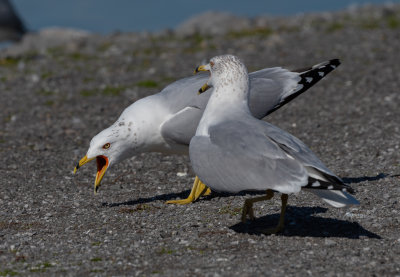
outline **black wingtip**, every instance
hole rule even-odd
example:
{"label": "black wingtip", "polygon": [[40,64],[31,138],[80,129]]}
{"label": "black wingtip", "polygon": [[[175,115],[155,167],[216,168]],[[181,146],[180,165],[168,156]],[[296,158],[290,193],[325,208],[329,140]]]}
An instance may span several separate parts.
{"label": "black wingtip", "polygon": [[334,69],[340,65],[341,63],[341,61],[337,58],[329,60],[325,66],[329,66],[333,68]]}
{"label": "black wingtip", "polygon": [[310,67],[303,68],[294,70],[291,72],[296,72],[301,74],[302,75],[308,72],[315,70],[319,68],[322,68],[326,66],[332,67],[333,69],[339,66],[341,63],[340,59],[336,58],[321,63],[319,64],[314,65]]}
{"label": "black wingtip", "polygon": [[328,180],[329,181],[324,181],[310,177],[309,176],[308,183],[304,188],[313,189],[338,190],[352,194],[356,194],[353,188],[348,185],[344,183],[338,178],[334,176],[326,175],[325,173],[324,178],[325,176]]}
{"label": "black wingtip", "polygon": [[311,69],[305,71],[300,74],[301,79],[298,83],[303,85],[303,88],[299,91],[305,91],[323,78],[341,64],[340,60],[336,58],[313,66]]}
{"label": "black wingtip", "polygon": [[314,85],[339,66],[341,64],[340,59],[336,58],[321,63],[313,66],[310,68],[299,70],[295,70],[292,72],[298,72],[301,79],[298,83],[300,85],[297,91],[295,91],[284,99],[277,105],[266,114],[265,116],[273,112],[292,100],[307,90]]}
{"label": "black wingtip", "polygon": [[340,59],[336,58],[335,59],[331,59],[329,62],[329,64],[333,64],[334,65],[339,66],[341,63]]}

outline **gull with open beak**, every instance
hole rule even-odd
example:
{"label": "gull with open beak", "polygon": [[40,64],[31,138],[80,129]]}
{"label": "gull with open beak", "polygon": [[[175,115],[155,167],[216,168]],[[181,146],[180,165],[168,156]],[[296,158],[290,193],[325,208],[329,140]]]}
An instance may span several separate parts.
{"label": "gull with open beak", "polygon": [[[79,161],[74,169],[74,175],[78,169],[85,164],[95,159],[96,159],[97,167],[97,172],[95,180],[94,188],[94,192],[97,193],[101,181],[108,167],[109,167],[110,161],[109,157],[105,155],[109,154],[107,150],[111,147],[111,143],[109,142],[105,142],[101,148],[95,147],[90,147],[88,153]],[[96,145],[96,139],[93,143],[93,145]],[[110,157],[114,157],[114,155],[109,155]],[[99,135],[98,140],[100,140],[101,136],[100,137]]]}
{"label": "gull with open beak", "polygon": [[[189,142],[194,135],[213,88],[207,82],[209,74],[199,74],[179,80],[167,86],[159,93],[140,99],[125,109],[115,123],[92,138],[86,155],[80,160],[75,168],[74,172],[89,161],[96,159],[97,165],[97,172],[95,180],[95,192],[97,192],[106,171],[112,166],[126,159],[144,152],[159,152],[167,154],[183,154],[188,155]],[[253,116],[260,119],[278,109],[308,89],[333,70],[340,64],[339,60],[335,59],[321,63],[309,68],[293,72],[280,67],[266,68],[249,74],[250,86],[249,106]],[[211,191],[196,177],[190,194],[187,199],[169,201],[166,203],[185,204],[193,202],[201,196],[207,194]],[[208,66],[196,68],[196,73],[209,70]],[[201,86],[201,95],[197,94]]]}

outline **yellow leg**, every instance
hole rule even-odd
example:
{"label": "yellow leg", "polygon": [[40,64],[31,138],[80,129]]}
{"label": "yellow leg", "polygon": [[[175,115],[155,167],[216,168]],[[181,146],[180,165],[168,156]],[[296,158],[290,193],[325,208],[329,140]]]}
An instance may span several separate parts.
{"label": "yellow leg", "polygon": [[168,204],[187,204],[191,203],[195,201],[200,197],[204,195],[208,195],[212,192],[211,191],[205,184],[201,182],[199,178],[196,175],[193,185],[192,189],[189,195],[186,199],[176,200],[172,200],[165,202]]}
{"label": "yellow leg", "polygon": [[[243,207],[242,216],[242,222],[246,222],[247,218],[247,214],[252,221],[254,218],[253,204],[257,202],[271,199],[274,195],[274,192],[271,190],[267,190],[267,194],[265,196],[248,199],[245,200],[245,203]],[[281,197],[281,202],[282,202],[280,218],[277,226],[273,228],[266,229],[263,233],[268,234],[275,234],[283,230],[284,228],[284,221],[287,203],[288,201],[288,195],[286,194],[282,194]]]}
{"label": "yellow leg", "polygon": [[280,217],[278,225],[276,227],[268,229],[264,232],[267,234],[275,234],[283,230],[284,228],[284,221],[286,209],[287,204],[288,200],[288,195],[286,194],[282,194],[281,199],[282,204]]}
{"label": "yellow leg", "polygon": [[257,202],[258,202],[271,199],[274,195],[274,192],[271,190],[267,190],[267,194],[265,196],[246,199],[242,210],[242,222],[246,222],[247,218],[247,215],[249,215],[250,219],[253,220],[254,218],[253,204]]}
{"label": "yellow leg", "polygon": [[[211,194],[211,189],[207,187],[206,188],[206,189],[203,195],[201,196],[207,196]],[[204,183],[203,185],[205,186]]]}

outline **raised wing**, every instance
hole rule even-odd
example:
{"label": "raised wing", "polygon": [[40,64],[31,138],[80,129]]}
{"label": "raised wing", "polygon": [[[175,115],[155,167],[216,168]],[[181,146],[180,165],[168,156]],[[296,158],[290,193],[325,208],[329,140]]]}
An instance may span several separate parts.
{"label": "raised wing", "polygon": [[[253,116],[260,119],[281,107],[305,91],[325,76],[337,66],[341,63],[337,60],[331,60],[312,67],[299,73],[289,71],[279,67],[263,69],[249,74],[250,84],[250,97],[249,106]],[[175,114],[162,124],[162,134],[166,140],[175,141],[178,135],[180,139],[175,142],[178,143],[188,145],[196,130],[193,126],[198,124],[210,96],[212,92],[212,88],[200,95],[197,94],[199,88],[207,82],[208,78],[208,74],[201,74],[179,80],[171,84],[161,91],[159,96],[164,98],[163,102],[167,104],[171,112]]]}
{"label": "raised wing", "polygon": [[340,65],[339,59],[332,59],[332,60],[320,63],[308,69],[296,70],[293,72],[299,72],[300,81],[298,83],[296,87],[291,90],[289,86],[282,95],[280,102],[278,103],[271,109],[268,112],[265,116],[273,112],[289,102],[307,90],[315,84]]}

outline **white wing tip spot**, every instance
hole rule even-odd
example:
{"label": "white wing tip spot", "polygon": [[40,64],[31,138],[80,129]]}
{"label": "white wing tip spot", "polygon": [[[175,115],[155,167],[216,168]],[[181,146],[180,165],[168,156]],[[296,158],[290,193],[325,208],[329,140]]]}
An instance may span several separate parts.
{"label": "white wing tip spot", "polygon": [[331,68],[335,69],[336,67],[336,66],[331,64],[331,66],[330,64]]}
{"label": "white wing tip spot", "polygon": [[329,185],[327,188],[328,190],[332,190],[334,188],[333,185]]}
{"label": "white wing tip spot", "polygon": [[319,187],[320,185],[321,184],[317,181],[316,180],[313,184],[312,182],[312,187]]}
{"label": "white wing tip spot", "polygon": [[308,77],[306,77],[306,81],[307,83],[311,83],[313,79],[314,78]]}
{"label": "white wing tip spot", "polygon": [[324,72],[318,72],[319,76],[322,77],[325,75]]}

